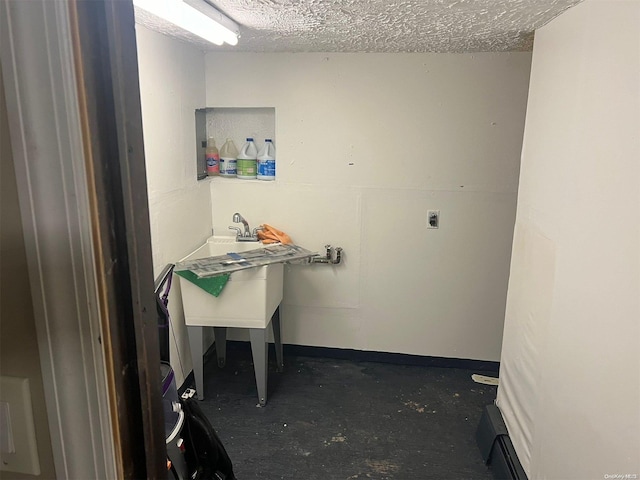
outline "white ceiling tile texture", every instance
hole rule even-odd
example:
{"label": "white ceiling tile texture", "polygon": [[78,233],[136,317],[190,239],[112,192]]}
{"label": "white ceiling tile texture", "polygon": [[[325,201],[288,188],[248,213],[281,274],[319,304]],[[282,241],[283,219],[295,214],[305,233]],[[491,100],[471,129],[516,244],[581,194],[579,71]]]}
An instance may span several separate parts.
{"label": "white ceiling tile texture", "polygon": [[236,47],[210,45],[194,36],[137,11],[137,21],[153,29],[186,40],[208,50],[224,50],[258,52],[471,52],[531,51],[534,31],[581,0],[400,0],[396,1],[376,0],[210,0],[211,4],[241,25],[241,37]]}

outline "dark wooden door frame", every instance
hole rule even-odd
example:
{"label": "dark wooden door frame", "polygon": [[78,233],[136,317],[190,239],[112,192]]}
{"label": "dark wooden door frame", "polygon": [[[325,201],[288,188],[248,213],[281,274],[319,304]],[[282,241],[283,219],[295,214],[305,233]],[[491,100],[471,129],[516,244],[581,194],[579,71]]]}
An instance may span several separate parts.
{"label": "dark wooden door frame", "polygon": [[159,352],[156,309],[153,293],[153,274],[136,43],[133,6],[131,0],[71,0],[69,4],[85,156],[87,164],[87,182],[89,190],[100,308],[103,321],[102,338],[105,348],[116,462],[120,478],[166,478],[166,456],[160,387]]}

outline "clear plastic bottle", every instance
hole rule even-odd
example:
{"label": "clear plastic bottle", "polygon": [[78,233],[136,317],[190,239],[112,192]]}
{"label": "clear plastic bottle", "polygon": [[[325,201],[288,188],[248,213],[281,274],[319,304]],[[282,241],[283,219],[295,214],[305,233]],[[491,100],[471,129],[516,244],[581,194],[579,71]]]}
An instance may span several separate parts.
{"label": "clear plastic bottle", "polygon": [[237,164],[238,150],[233,140],[227,138],[220,151],[220,175],[227,177],[235,177],[237,173]]}
{"label": "clear plastic bottle", "polygon": [[273,144],[271,139],[265,139],[265,144],[258,154],[257,159],[257,178],[261,180],[266,180],[268,181],[275,180],[276,158],[275,146]]}
{"label": "clear plastic bottle", "polygon": [[207,146],[205,152],[207,175],[212,176],[219,175],[219,166],[220,156],[213,137],[209,137],[207,142]]}
{"label": "clear plastic bottle", "polygon": [[246,142],[237,158],[237,177],[241,179],[257,179],[257,174],[256,162],[257,158],[257,150],[252,138],[248,137]]}

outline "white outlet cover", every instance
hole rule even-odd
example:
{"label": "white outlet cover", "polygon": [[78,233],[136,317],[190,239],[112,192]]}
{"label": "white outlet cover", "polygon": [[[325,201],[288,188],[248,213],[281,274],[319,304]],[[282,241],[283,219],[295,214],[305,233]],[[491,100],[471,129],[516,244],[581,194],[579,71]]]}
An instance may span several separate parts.
{"label": "white outlet cover", "polygon": [[29,382],[28,378],[1,376],[0,381],[0,402],[8,404],[6,410],[7,416],[2,420],[10,423],[10,436],[14,453],[0,452],[0,471],[4,471],[37,475],[41,474],[38,456]]}
{"label": "white outlet cover", "polygon": [[13,439],[12,425],[11,424],[10,407],[8,402],[0,401],[0,453],[15,453],[15,447]]}

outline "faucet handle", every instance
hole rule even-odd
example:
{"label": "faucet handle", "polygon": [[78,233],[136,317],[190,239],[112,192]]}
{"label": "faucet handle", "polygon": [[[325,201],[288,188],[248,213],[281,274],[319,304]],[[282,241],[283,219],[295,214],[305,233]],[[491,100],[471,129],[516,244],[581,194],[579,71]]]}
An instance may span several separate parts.
{"label": "faucet handle", "polygon": [[252,236],[256,238],[258,230],[259,231],[263,231],[264,230],[263,226],[259,226],[254,228],[253,227]]}
{"label": "faucet handle", "polygon": [[228,228],[231,230],[235,230],[236,232],[236,237],[241,237],[242,235],[242,231],[239,227],[229,226]]}

